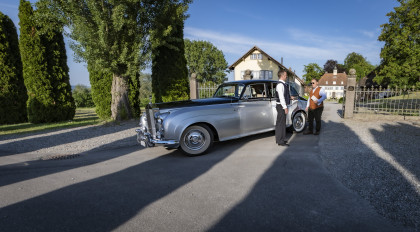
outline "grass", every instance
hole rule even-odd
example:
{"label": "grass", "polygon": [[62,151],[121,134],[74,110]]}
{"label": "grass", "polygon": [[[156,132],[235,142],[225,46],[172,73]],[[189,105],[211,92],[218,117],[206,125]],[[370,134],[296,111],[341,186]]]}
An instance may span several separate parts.
{"label": "grass", "polygon": [[38,132],[46,130],[55,129],[71,128],[76,127],[91,125],[95,125],[104,122],[100,119],[95,112],[95,108],[77,108],[75,116],[73,120],[69,121],[60,122],[52,123],[44,123],[40,124],[26,123],[15,124],[5,125],[0,125],[0,135],[15,134],[25,133],[32,132]]}

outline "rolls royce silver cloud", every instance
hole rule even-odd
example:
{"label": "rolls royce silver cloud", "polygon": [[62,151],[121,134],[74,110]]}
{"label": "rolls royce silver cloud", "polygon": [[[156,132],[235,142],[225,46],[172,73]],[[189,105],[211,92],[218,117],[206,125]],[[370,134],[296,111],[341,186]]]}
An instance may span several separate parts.
{"label": "rolls royce silver cloud", "polygon": [[[145,147],[152,147],[156,145],[163,145],[170,148],[180,148],[186,155],[193,156],[203,154],[211,147],[214,141],[224,141],[274,130],[277,118],[275,91],[276,85],[280,82],[269,80],[244,80],[224,83],[219,86],[212,98],[152,104],[147,105],[145,110],[140,119],[139,128],[136,129],[138,142]],[[306,100],[300,97],[292,82],[289,86],[292,103],[288,106],[289,112],[286,119],[287,126],[298,132],[304,131],[307,117],[305,110],[306,106]]]}

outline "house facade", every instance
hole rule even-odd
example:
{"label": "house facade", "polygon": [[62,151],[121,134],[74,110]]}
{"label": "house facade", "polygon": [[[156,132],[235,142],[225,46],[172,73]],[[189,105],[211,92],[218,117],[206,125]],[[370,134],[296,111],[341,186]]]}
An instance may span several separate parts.
{"label": "house facade", "polygon": [[[291,69],[287,69],[284,65],[273,58],[256,46],[253,47],[239,59],[228,68],[234,71],[234,80],[252,79],[256,79],[279,80],[277,74],[279,70],[286,70],[288,74],[288,82],[294,82],[299,87],[298,91],[303,95],[304,89],[304,83]],[[247,76],[247,70],[251,74]]]}
{"label": "house facade", "polygon": [[325,91],[327,96],[327,99],[338,99],[344,96],[344,89],[346,85],[347,87],[347,75],[344,71],[344,73],[337,73],[337,69],[335,68],[332,73],[325,73],[321,78],[319,81],[318,86],[322,87]]}

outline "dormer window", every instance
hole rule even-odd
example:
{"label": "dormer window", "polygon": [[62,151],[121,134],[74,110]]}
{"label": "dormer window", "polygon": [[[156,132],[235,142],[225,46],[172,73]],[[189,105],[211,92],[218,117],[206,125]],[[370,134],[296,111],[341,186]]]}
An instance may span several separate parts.
{"label": "dormer window", "polygon": [[328,81],[326,81],[326,84],[328,84]]}
{"label": "dormer window", "polygon": [[258,53],[254,53],[250,55],[250,59],[253,60],[262,60],[262,54]]}
{"label": "dormer window", "polygon": [[336,81],[333,81],[334,86],[336,83]]}

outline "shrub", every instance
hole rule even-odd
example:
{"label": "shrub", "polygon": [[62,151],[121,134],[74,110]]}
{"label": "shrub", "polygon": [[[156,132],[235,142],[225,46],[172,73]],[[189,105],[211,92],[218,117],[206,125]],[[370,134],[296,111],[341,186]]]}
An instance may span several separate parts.
{"label": "shrub", "polygon": [[73,97],[75,101],[76,106],[79,107],[94,107],[95,105],[93,102],[91,93],[91,89],[83,85],[76,85],[72,93],[73,93]]}

